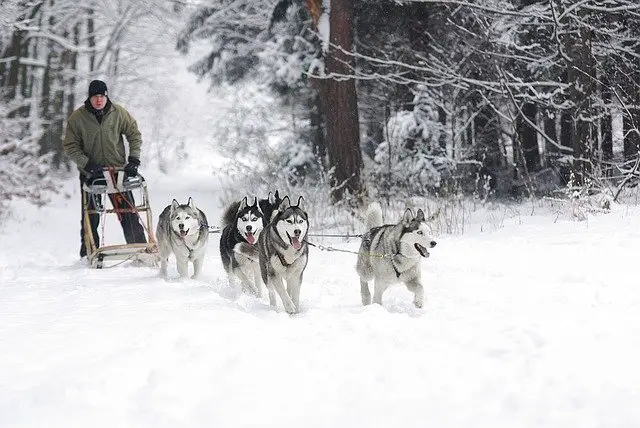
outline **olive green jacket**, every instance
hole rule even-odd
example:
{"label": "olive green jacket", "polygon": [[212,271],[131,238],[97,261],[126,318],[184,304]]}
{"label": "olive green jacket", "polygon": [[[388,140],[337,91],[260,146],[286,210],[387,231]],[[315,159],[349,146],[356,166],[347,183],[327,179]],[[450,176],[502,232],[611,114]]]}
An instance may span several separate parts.
{"label": "olive green jacket", "polygon": [[135,120],[124,107],[108,102],[105,113],[100,124],[94,113],[89,110],[86,105],[79,108],[72,113],[68,119],[63,146],[64,151],[78,167],[82,171],[89,161],[105,166],[123,166],[128,162],[123,137],[125,135],[129,146],[129,156],[140,159],[140,154],[142,142],[141,135]]}

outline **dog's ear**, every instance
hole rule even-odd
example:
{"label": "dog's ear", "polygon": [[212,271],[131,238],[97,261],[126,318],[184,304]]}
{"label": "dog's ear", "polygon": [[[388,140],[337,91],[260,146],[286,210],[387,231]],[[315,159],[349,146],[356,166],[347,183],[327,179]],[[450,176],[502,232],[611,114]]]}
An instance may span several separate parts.
{"label": "dog's ear", "polygon": [[277,189],[274,194],[275,201],[273,202],[277,202],[281,200],[280,197],[279,192]]}
{"label": "dog's ear", "polygon": [[408,225],[414,218],[414,216],[412,210],[409,208],[407,208],[404,213],[403,218],[402,220],[405,225]]}
{"label": "dog's ear", "polygon": [[248,204],[247,199],[247,197],[245,196],[240,203],[240,204],[237,211],[239,212],[245,208],[246,208]]}
{"label": "dog's ear", "polygon": [[297,207],[298,207],[303,210],[304,210],[304,198],[301,196],[299,196],[297,203]]}
{"label": "dog's ear", "polygon": [[192,198],[190,197],[189,197],[187,205],[192,209],[195,210],[196,208],[195,204]]}
{"label": "dog's ear", "polygon": [[418,221],[423,222],[427,221],[425,219],[425,215],[422,209],[418,209],[415,219]]}
{"label": "dog's ear", "polygon": [[276,205],[275,204],[278,198],[278,193],[276,190],[275,194],[270,191],[267,198],[268,202],[272,205]]}
{"label": "dog's ear", "polygon": [[254,200],[251,206],[252,207],[258,207],[258,198],[256,197],[254,197]]}
{"label": "dog's ear", "polygon": [[289,208],[291,204],[290,200],[288,196],[285,196],[280,203],[278,207],[278,209],[281,213],[282,212],[288,208]]}
{"label": "dog's ear", "polygon": [[171,204],[171,211],[172,211],[178,208],[180,204],[179,203],[176,199],[173,199],[172,203]]}

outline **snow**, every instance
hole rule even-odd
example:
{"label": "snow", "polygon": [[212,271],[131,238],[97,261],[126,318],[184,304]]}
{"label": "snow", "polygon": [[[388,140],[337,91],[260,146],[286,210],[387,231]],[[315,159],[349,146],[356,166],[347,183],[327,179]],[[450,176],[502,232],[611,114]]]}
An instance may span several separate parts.
{"label": "snow", "polygon": [[[612,213],[589,216],[588,221],[559,220],[545,213],[505,218],[498,227],[470,227],[463,236],[442,235],[423,266],[427,300],[425,309],[415,309],[408,291],[398,285],[387,292],[382,306],[361,307],[354,254],[312,250],[302,289],[300,315],[292,316],[270,310],[267,300],[250,297],[229,286],[218,256],[218,234],[211,237],[202,280],[179,281],[173,264],[169,281],[158,277],[157,269],[125,265],[97,271],[78,263],[78,185],[72,179],[66,185],[66,194],[42,209],[17,201],[12,204],[13,214],[1,232],[0,267],[0,427],[232,427],[421,426],[456,427],[627,427],[640,425],[638,398],[640,379],[640,300],[634,251],[640,236],[640,217],[637,207],[614,206]],[[191,185],[184,171],[178,180],[159,175],[149,179],[152,205],[156,216],[171,198],[189,194],[215,223],[221,213],[213,180],[207,188],[197,175]],[[346,251],[357,251],[358,241],[324,243]]]}
{"label": "snow", "polygon": [[322,47],[324,52],[327,52],[329,50],[330,40],[330,20],[331,0],[322,0],[322,12],[318,20],[317,27],[319,36],[322,42]]}

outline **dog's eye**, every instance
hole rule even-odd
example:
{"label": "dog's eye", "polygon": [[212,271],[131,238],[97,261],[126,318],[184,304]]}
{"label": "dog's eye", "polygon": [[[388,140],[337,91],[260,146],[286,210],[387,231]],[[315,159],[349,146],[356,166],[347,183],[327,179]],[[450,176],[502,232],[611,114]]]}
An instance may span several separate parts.
{"label": "dog's eye", "polygon": [[289,219],[287,219],[286,222],[290,224],[293,224],[293,220]]}
{"label": "dog's eye", "polygon": [[422,230],[418,230],[417,233],[419,235],[424,235],[424,232]]}

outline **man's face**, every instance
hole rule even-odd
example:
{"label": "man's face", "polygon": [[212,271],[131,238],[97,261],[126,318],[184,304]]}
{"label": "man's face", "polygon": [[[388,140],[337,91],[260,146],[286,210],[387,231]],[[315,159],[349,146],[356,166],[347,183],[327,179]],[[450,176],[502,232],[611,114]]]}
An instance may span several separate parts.
{"label": "man's face", "polygon": [[90,97],[90,102],[93,108],[97,110],[101,110],[105,107],[107,100],[107,95],[97,94]]}

